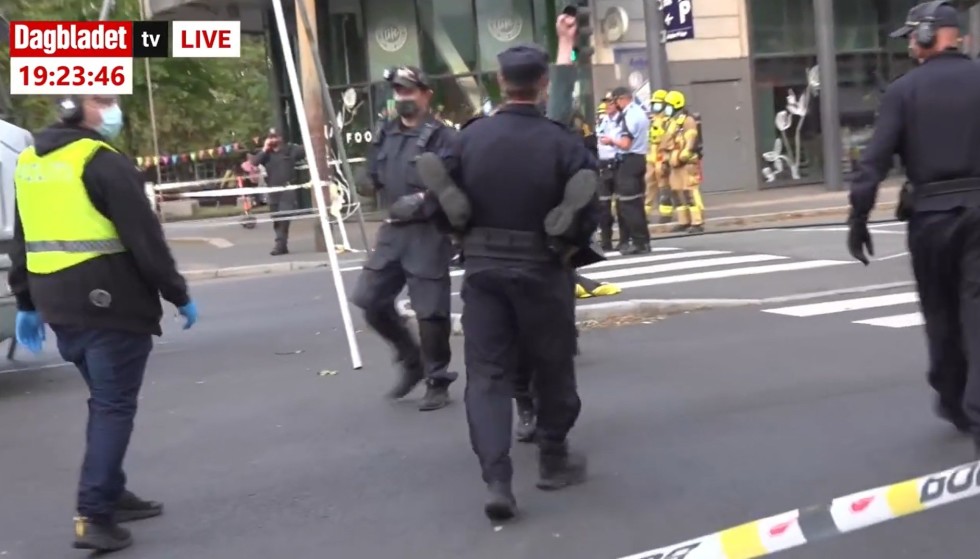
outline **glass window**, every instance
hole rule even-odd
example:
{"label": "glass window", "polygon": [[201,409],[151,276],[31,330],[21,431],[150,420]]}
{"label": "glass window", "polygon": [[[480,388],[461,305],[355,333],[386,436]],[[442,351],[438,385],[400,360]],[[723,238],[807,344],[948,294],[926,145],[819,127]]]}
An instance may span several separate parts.
{"label": "glass window", "polygon": [[388,0],[364,0],[364,10],[367,33],[367,48],[369,75],[371,80],[381,79],[386,68],[405,65],[419,65],[419,42],[415,3],[407,0],[392,1]]}
{"label": "glass window", "polygon": [[879,23],[878,10],[874,2],[850,0],[834,0],[833,5],[835,24],[835,42],[838,52],[850,52],[877,49],[879,45]]}
{"label": "glass window", "polygon": [[815,50],[815,36],[812,0],[751,0],[751,23],[753,47],[755,55],[809,53]]}
{"label": "glass window", "polygon": [[506,49],[521,43],[530,43],[534,41],[535,33],[533,22],[533,6],[529,0],[476,0],[476,12],[479,40],[481,70],[486,71],[498,68],[497,54]]}
{"label": "glass window", "polygon": [[330,0],[317,13],[321,33],[320,39],[321,58],[324,63],[329,84],[343,84],[369,81],[367,55],[365,48],[366,37],[364,17],[360,0]]}
{"label": "glass window", "polygon": [[487,97],[487,93],[480,75],[467,75],[441,78],[434,80],[434,93],[432,101],[432,109],[436,115],[452,124],[461,125],[477,114],[482,113],[484,102]]}
{"label": "glass window", "polygon": [[421,40],[422,67],[429,75],[458,74],[473,72],[477,67],[477,37],[472,0],[417,0]]}

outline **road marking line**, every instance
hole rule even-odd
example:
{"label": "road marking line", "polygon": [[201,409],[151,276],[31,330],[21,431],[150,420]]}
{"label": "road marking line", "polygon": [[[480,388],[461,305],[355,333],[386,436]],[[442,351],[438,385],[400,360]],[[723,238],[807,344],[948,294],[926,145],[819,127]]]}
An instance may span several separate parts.
{"label": "road marking line", "polygon": [[[631,257],[610,258],[607,260],[579,268],[583,270],[588,270],[606,267],[622,266],[669,259],[679,258],[683,258],[682,254],[690,254],[692,253],[676,252],[676,253],[664,255],[650,255]],[[676,248],[652,248],[652,252],[671,252],[681,250]],[[701,251],[716,254],[730,254],[730,251]],[[609,258],[609,252],[605,255]]]}
{"label": "road marking line", "polygon": [[[980,485],[977,481],[980,462],[973,462],[947,470],[837,498],[830,503],[802,508],[754,521],[680,543],[623,557],[619,559],[751,559],[825,540],[892,520],[980,495]],[[755,538],[753,530],[761,534]]]}
{"label": "road marking line", "polygon": [[[732,265],[788,259],[788,257],[763,254],[759,255],[747,255],[684,261],[665,264],[618,269],[595,273],[585,273],[587,278],[598,281],[609,279],[628,277],[692,269],[705,268],[719,266]],[[702,255],[701,253],[695,252],[688,255]],[[710,253],[713,251],[701,251],[705,253]]]}
{"label": "road marking line", "polygon": [[893,255],[882,257],[875,259],[876,262],[885,261],[903,257],[911,255],[906,250],[905,252],[901,252]]}
{"label": "road marking line", "polygon": [[218,248],[228,248],[234,246],[234,244],[226,239],[220,238],[208,238],[207,242],[212,245]]}
{"label": "road marking line", "polygon": [[915,292],[841,300],[804,305],[763,310],[763,312],[796,317],[807,317],[883,307],[917,302],[918,298]]}
{"label": "road marking line", "polygon": [[855,324],[859,324],[883,327],[892,328],[906,328],[924,325],[924,316],[919,312],[903,314],[853,322]]}
{"label": "road marking line", "polygon": [[848,264],[851,262],[828,260],[815,260],[782,264],[758,266],[671,276],[626,282],[615,284],[622,289],[627,289],[696,281],[773,273],[811,269]]}

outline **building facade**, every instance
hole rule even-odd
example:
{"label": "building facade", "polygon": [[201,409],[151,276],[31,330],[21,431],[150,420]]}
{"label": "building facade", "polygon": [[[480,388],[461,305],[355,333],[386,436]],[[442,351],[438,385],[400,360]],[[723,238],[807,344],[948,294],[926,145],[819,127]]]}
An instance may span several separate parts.
{"label": "building facade", "polygon": [[[705,149],[704,190],[726,191],[821,183],[824,163],[819,96],[823,86],[817,77],[816,25],[812,0],[690,0],[693,17],[693,37],[666,44],[672,86],[686,93],[690,107],[702,117]],[[404,64],[418,65],[435,81],[435,103],[445,119],[458,123],[501,101],[495,78],[497,52],[514,44],[533,41],[554,50],[554,22],[567,0],[317,0],[316,23],[318,39],[333,102],[340,115],[337,129],[351,158],[365,155],[377,122],[390,102],[390,91],[382,80],[384,68]],[[879,96],[888,83],[911,67],[904,41],[889,39],[887,33],[901,25],[914,0],[833,0],[842,153],[846,173],[870,136]],[[591,75],[582,80],[582,113],[591,114],[589,99],[618,85],[644,86],[647,70],[645,2],[657,0],[594,0],[596,51]],[[244,0],[229,5],[215,0],[213,12],[240,10],[242,21],[259,19],[269,37],[274,70],[274,96],[286,130],[295,130],[286,81],[268,0]],[[170,7],[154,11],[156,17],[181,20],[181,0],[150,0]],[[295,7],[287,0],[288,27],[295,30]]]}

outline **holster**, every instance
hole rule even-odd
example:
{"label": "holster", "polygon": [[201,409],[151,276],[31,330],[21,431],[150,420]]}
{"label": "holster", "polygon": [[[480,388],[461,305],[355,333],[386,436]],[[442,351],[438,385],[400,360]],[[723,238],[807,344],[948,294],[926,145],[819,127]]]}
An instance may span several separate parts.
{"label": "holster", "polygon": [[480,257],[515,260],[544,263],[556,263],[558,258],[556,253],[546,236],[542,233],[523,231],[478,227],[474,227],[466,232],[462,244],[462,249],[467,258]]}
{"label": "holster", "polygon": [[908,221],[914,211],[913,187],[911,181],[905,181],[900,190],[897,204],[895,212],[896,219],[903,222]]}

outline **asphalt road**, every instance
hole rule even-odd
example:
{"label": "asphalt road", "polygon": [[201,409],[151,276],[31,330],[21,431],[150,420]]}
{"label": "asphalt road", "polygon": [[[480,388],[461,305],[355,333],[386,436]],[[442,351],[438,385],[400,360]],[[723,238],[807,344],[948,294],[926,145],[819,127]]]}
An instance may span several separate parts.
{"label": "asphalt road", "polygon": [[[833,497],[935,471],[972,459],[971,446],[931,415],[920,328],[876,328],[846,320],[865,318],[870,309],[804,317],[770,313],[756,307],[691,313],[642,326],[583,332],[579,376],[584,409],[572,443],[589,453],[591,478],[587,484],[551,495],[534,489],[534,449],[522,445],[514,448],[521,521],[495,530],[482,515],[483,489],[467,437],[461,386],[453,386],[455,405],[435,413],[420,414],[410,402],[391,404],[380,398],[391,379],[388,351],[372,336],[360,334],[365,369],[351,371],[328,275],[321,271],[195,285],[203,320],[192,332],[180,332],[172,320],[152,361],[128,465],[132,490],[168,503],[165,517],[133,525],[138,545],[116,556],[145,559],[286,557],[512,558],[614,559]],[[86,394],[71,368],[0,374],[0,558],[53,559],[82,556],[69,549],[74,486],[82,443]],[[975,557],[977,502],[967,502],[780,555],[789,558]]]}

